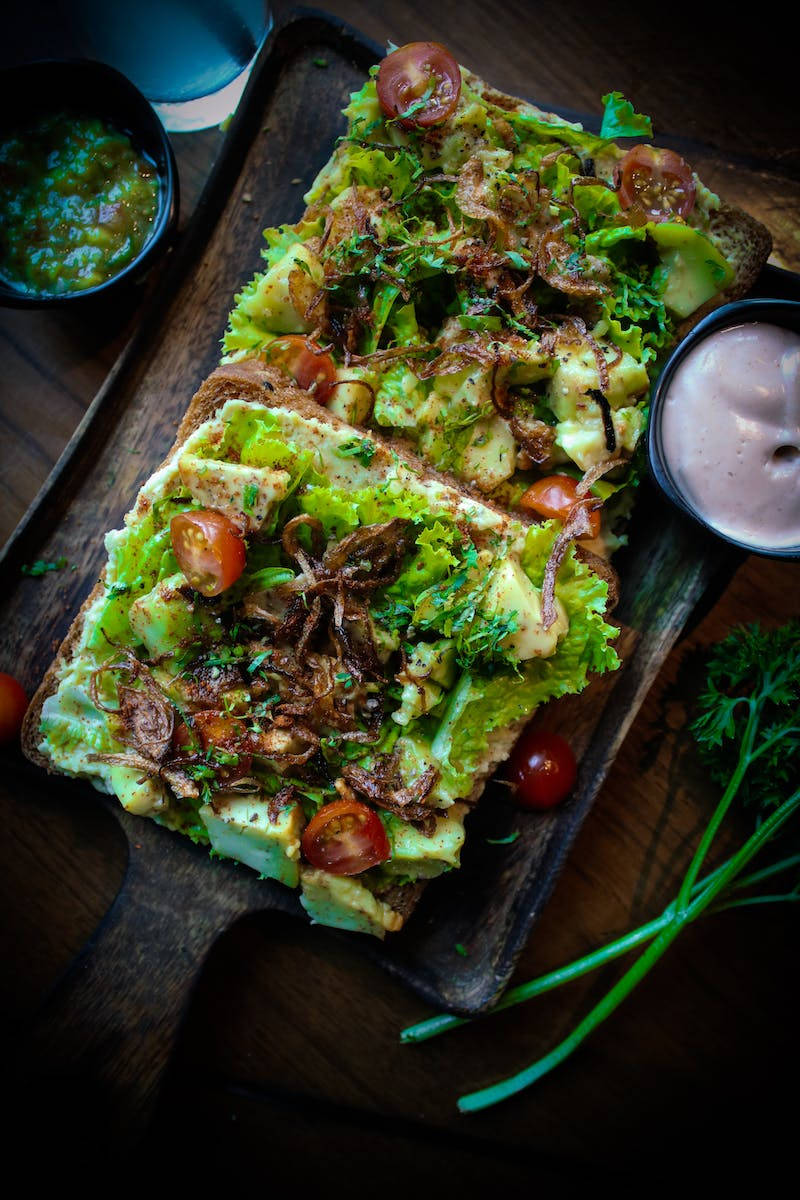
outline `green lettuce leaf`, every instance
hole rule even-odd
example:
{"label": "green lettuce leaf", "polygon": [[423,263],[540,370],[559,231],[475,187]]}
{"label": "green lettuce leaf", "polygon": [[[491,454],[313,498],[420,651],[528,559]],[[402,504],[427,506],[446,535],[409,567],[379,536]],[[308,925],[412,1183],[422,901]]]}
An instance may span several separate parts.
{"label": "green lettuce leaf", "polygon": [[624,137],[641,137],[652,138],[653,134],[652,123],[649,117],[635,112],[631,103],[619,92],[614,91],[603,96],[604,111],[601,128],[601,137],[608,139]]}
{"label": "green lettuce leaf", "polygon": [[[620,660],[609,641],[617,631],[604,620],[608,586],[576,558],[572,550],[559,572],[557,595],[566,608],[570,625],[555,654],[548,659],[534,659],[523,665],[522,678],[505,671],[488,678],[465,672],[449,696],[447,707],[430,749],[442,768],[442,783],[448,794],[466,795],[471,787],[471,778],[486,753],[492,732],[524,718],[543,702],[584,689],[590,673],[617,669]],[[534,583],[540,584],[555,531],[553,522],[529,530],[522,562]]]}

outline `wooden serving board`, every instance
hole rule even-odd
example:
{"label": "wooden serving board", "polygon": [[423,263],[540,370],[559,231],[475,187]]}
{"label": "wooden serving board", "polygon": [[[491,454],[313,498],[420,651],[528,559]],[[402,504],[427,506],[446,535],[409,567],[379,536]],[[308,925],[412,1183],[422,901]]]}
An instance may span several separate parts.
{"label": "wooden serving board", "polygon": [[[0,621],[16,674],[32,693],[104,563],[104,531],[119,526],[139,487],[164,456],[194,389],[217,363],[219,340],[235,292],[250,278],[259,261],[263,227],[299,218],[303,194],[345,126],[339,111],[381,51],[335,20],[309,12],[272,32],[192,224],[126,355],[98,395],[42,492],[6,548]],[[551,814],[522,814],[512,809],[502,785],[493,785],[470,820],[462,868],[429,886],[407,929],[384,944],[360,938],[364,951],[434,1005],[469,1014],[485,1009],[496,998],[554,885],[559,869],[649,686],[698,603],[726,581],[739,559],[730,549],[706,539],[642,489],[627,548],[618,558],[624,594],[618,612],[623,669],[576,696],[548,706],[540,720],[566,732],[580,759],[579,782],[572,800]],[[268,909],[303,915],[294,893],[230,863],[209,862],[206,851],[97,797],[117,815],[127,840],[127,876],[116,902],[78,961],[73,963],[19,1048],[26,1075],[63,1081],[77,1062],[108,1086],[108,1102],[123,1140],[134,1143],[151,1110],[187,996],[213,939],[244,913]],[[21,803],[31,791],[57,794],[65,805],[85,802],[87,786],[37,771],[14,755],[5,755],[0,781]],[[21,563],[66,556],[71,568],[36,578],[21,576]],[[796,280],[766,275],[765,289],[798,291]],[[502,837],[513,824],[523,835],[510,846],[490,846],[485,839]],[[459,942],[468,950],[467,958],[452,954]]]}

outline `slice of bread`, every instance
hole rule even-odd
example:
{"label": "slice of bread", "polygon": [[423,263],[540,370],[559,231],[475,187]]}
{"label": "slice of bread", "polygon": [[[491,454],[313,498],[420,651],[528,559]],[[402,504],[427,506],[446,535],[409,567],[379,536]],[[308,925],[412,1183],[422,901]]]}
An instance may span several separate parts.
{"label": "slice of bread", "polygon": [[[156,470],[164,468],[192,434],[215,415],[230,400],[244,401],[264,407],[289,410],[340,431],[351,431],[350,427],[303,392],[289,385],[282,373],[255,360],[220,367],[202,384],[190,404],[168,455]],[[93,603],[105,590],[102,576],[81,608],[32,700],[23,723],[22,749],[30,761],[52,773],[60,773],[57,765],[40,749],[42,709],[46,699],[56,693],[61,678],[78,651],[86,615]],[[491,734],[486,752],[474,777],[474,783],[467,802],[474,805],[496,765],[507,757],[528,716]],[[468,490],[454,480],[426,466],[400,442],[384,440],[370,433],[370,440],[392,460],[399,458],[413,469],[414,475],[441,484],[458,496],[472,498]],[[423,890],[423,881],[395,886],[375,895],[398,917],[392,928],[399,928],[414,908]],[[503,521],[525,521],[518,515],[512,516],[481,498],[475,497],[484,507],[496,512]],[[141,491],[132,511],[133,520],[147,511],[150,502]]]}

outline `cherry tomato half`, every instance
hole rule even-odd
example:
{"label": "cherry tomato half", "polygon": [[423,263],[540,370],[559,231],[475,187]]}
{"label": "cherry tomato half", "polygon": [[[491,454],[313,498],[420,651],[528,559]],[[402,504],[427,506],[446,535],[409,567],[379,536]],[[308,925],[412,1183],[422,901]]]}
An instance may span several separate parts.
{"label": "cherry tomato half", "polygon": [[315,399],[321,404],[326,404],[329,398],[336,379],[336,368],[330,355],[321,351],[316,342],[304,335],[287,335],[278,338],[269,345],[265,352],[265,361],[271,365],[275,365],[292,377],[299,387],[312,393]]}
{"label": "cherry tomato half", "polygon": [[215,772],[220,781],[232,780],[250,774],[252,767],[252,755],[245,752],[253,748],[250,746],[251,737],[243,721],[216,711],[203,711],[193,714],[198,736],[204,750],[214,749],[237,756],[237,762],[215,766]]}
{"label": "cherry tomato half", "polygon": [[181,753],[185,751],[190,752],[197,748],[197,741],[190,727],[182,720],[177,720],[174,725],[171,745],[174,753]]}
{"label": "cherry tomato half", "polygon": [[[563,475],[553,475],[538,480],[527,489],[520,498],[520,506],[547,518],[557,518],[563,521],[576,501],[577,482],[572,477]],[[589,515],[591,529],[590,538],[599,536],[601,525],[600,511],[594,508]]]}
{"label": "cherry tomato half", "polygon": [[0,673],[0,745],[8,744],[16,740],[19,736],[24,716],[28,706],[28,699],[22,687],[14,677],[5,673]]}
{"label": "cherry tomato half", "polygon": [[343,799],[324,806],[312,819],[303,831],[301,845],[304,856],[311,865],[336,875],[356,875],[387,860],[391,852],[387,834],[377,813],[359,801]]}
{"label": "cherry tomato half", "polygon": [[671,150],[640,145],[629,150],[617,167],[616,176],[620,202],[623,208],[636,210],[644,214],[647,220],[658,222],[687,217],[694,207],[696,191],[691,168],[678,154]]}
{"label": "cherry tomato half", "polygon": [[171,519],[170,528],[173,549],[182,572],[191,586],[207,597],[216,596],[233,584],[243,572],[246,560],[245,546],[238,527],[224,515],[213,509],[182,512]]}
{"label": "cherry tomato half", "polygon": [[247,739],[247,729],[244,721],[214,710],[204,710],[194,714],[193,719],[197,733],[204,749],[211,747],[235,754]]}
{"label": "cherry tomato half", "polygon": [[558,734],[546,730],[528,729],[521,737],[515,746],[509,761],[508,777],[514,789],[514,800],[519,807],[534,810],[548,809],[560,803],[570,792],[574,786],[577,775],[576,761],[569,743]]}
{"label": "cherry tomato half", "polygon": [[404,128],[429,127],[443,123],[454,111],[458,103],[461,86],[461,76],[458,64],[451,54],[441,45],[434,42],[412,42],[394,51],[381,61],[376,83],[378,99],[385,115],[398,121]]}

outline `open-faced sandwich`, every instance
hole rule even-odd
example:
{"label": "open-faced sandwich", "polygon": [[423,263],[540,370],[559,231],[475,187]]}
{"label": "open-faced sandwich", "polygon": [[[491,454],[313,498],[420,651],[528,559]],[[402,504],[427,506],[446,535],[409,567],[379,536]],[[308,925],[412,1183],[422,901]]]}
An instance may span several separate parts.
{"label": "open-faced sandwich", "polygon": [[677,153],[641,143],[623,152],[610,138],[651,136],[650,123],[616,93],[607,97],[601,137],[494,89],[461,67],[443,47],[422,41],[390,52],[345,109],[346,132],[306,196],[307,209],[298,223],[266,230],[265,268],[238,294],[223,345],[226,361],[258,355],[282,367],[349,422],[381,429],[411,440],[421,456],[507,506],[520,504],[544,516],[566,516],[584,472],[605,470],[592,493],[606,500],[603,548],[614,549],[610,529],[628,498],[617,494],[637,476],[636,451],[645,425],[650,384],[666,352],[699,314],[748,290],[770,251],[770,237],[762,225],[710,192]]}
{"label": "open-faced sandwich", "polygon": [[[348,131],[312,187],[300,222],[267,231],[266,268],[239,295],[224,342],[226,361],[193,399],[170,456],[143,487],[122,529],[107,536],[108,562],[31,705],[24,730],[25,753],[47,769],[85,778],[138,812],[300,891],[313,920],[379,935],[401,927],[425,880],[458,865],[466,812],[537,706],[618,665],[608,613],[614,573],[596,555],[614,548],[614,530],[598,516],[633,478],[653,369],[688,319],[748,287],[769,251],[767,232],[708,192],[677,155],[641,146],[624,153],[609,140],[490,89],[429,42],[391,53],[347,106]],[[620,97],[610,96],[603,135],[641,131],[644,123]]]}
{"label": "open-faced sandwich", "polygon": [[614,629],[604,620],[609,586],[585,564],[556,522],[530,524],[476,498],[379,439],[365,437],[285,382],[280,371],[252,363],[220,368],[195,396],[168,459],[142,488],[123,529],[107,535],[108,563],[37,694],[26,719],[23,747],[46,769],[84,778],[117,796],[122,804],[300,891],[303,906],[319,922],[378,934],[400,928],[424,881],[458,864],[466,812],[534,709],[549,698],[584,688],[589,672],[615,668]]}

